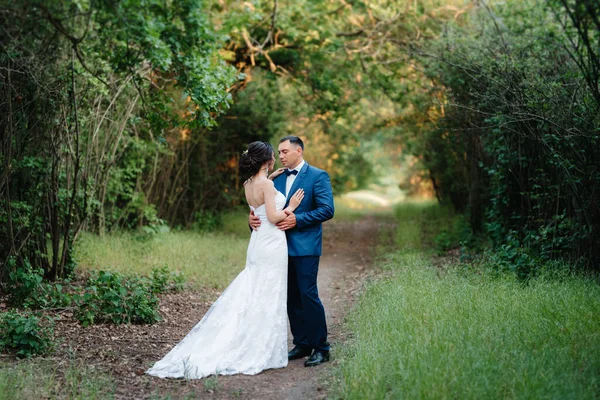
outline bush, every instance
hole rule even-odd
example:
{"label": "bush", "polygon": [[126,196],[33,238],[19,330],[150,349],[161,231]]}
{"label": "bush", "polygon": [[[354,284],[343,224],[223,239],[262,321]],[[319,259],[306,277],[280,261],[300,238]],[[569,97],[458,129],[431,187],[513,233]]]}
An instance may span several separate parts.
{"label": "bush", "polygon": [[71,305],[72,300],[70,295],[63,291],[63,284],[59,283],[52,283],[44,281],[44,273],[42,268],[34,268],[26,258],[23,265],[15,267],[15,259],[9,261],[14,271],[9,274],[8,290],[9,296],[9,303],[14,306],[33,309],[39,309],[57,307],[65,307]]}
{"label": "bush", "polygon": [[115,323],[153,323],[159,320],[157,294],[164,293],[168,291],[179,291],[183,289],[184,278],[182,274],[170,271],[167,266],[153,269],[150,278],[133,276],[127,277],[117,273],[102,271],[89,278],[83,290],[71,293],[63,292],[64,286],[60,283],[52,283],[43,281],[43,269],[33,267],[27,261],[22,268],[18,268],[10,274],[9,293],[9,303],[13,306],[28,309],[40,309],[71,306],[74,302],[76,306],[75,313],[82,324],[87,325],[104,322]]}
{"label": "bush", "polygon": [[202,232],[212,232],[216,230],[221,227],[223,223],[221,214],[216,212],[206,211],[197,211],[194,216],[195,217],[195,221],[193,225],[193,229]]}
{"label": "bush", "polygon": [[[600,127],[599,100],[587,84],[589,79],[572,58],[564,29],[558,21],[565,16],[561,7],[553,12],[536,1],[511,1],[498,2],[494,7],[495,17],[491,18],[488,8],[475,7],[465,23],[451,23],[440,38],[430,44],[426,54],[434,55],[423,60],[426,74],[435,81],[444,105],[428,130],[415,139],[424,162],[431,175],[438,198],[453,205],[458,212],[467,212],[474,232],[486,234],[493,247],[505,255],[509,265],[520,273],[528,274],[530,258],[544,260],[585,261],[590,268],[597,268],[600,257],[598,237],[600,208],[598,198],[600,175],[597,166],[600,149],[597,132]],[[437,239],[441,249],[453,244],[448,231]],[[497,20],[503,21],[500,30]],[[528,247],[527,251],[515,250]]]}
{"label": "bush", "polygon": [[12,305],[21,305],[31,298],[39,288],[43,280],[43,269],[33,267],[27,259],[24,260],[23,266],[16,266],[16,259],[10,258],[8,267],[14,271],[9,274],[8,290],[9,296],[9,303]]}
{"label": "bush", "polygon": [[152,281],[141,277],[125,277],[121,274],[104,271],[100,271],[96,276],[92,276],[88,281],[82,298],[76,313],[77,317],[84,326],[105,322],[118,324],[127,323],[150,324],[160,320],[158,309],[159,300],[155,295],[152,288]]}
{"label": "bush", "polygon": [[496,269],[503,271],[511,271],[515,273],[519,279],[526,279],[532,276],[532,275],[538,266],[543,265],[538,258],[532,256],[530,248],[524,245],[515,237],[513,231],[507,238],[506,243],[497,248],[490,256],[490,260]]}
{"label": "bush", "polygon": [[166,265],[160,268],[153,268],[151,275],[151,281],[152,279],[151,288],[153,293],[157,294],[164,293],[168,291],[179,291],[183,290],[184,278],[183,274],[177,272],[173,272],[169,270],[168,266]]}
{"label": "bush", "polygon": [[52,339],[53,331],[52,325],[53,321],[50,317],[43,317],[52,324],[47,326],[41,325],[41,317],[34,315],[10,311],[0,315],[0,347],[4,350],[9,350],[16,351],[16,355],[20,357],[29,357],[35,355],[42,355],[50,353],[53,349]]}
{"label": "bush", "polygon": [[85,326],[92,324],[106,322],[119,324],[124,323],[153,323],[159,320],[157,294],[173,291],[179,291],[183,289],[184,277],[181,273],[170,271],[167,266],[153,269],[150,278],[132,276],[128,277],[115,273],[101,271],[88,279],[84,289],[73,293],[65,292],[63,284],[44,282],[42,270],[33,268],[28,262],[25,268],[20,268],[10,274],[9,295],[9,303],[13,306],[29,309],[43,309],[57,307],[66,307],[76,304],[75,313],[80,321]]}
{"label": "bush", "polygon": [[439,255],[442,255],[448,251],[455,248],[468,249],[473,249],[479,244],[477,238],[474,234],[468,221],[464,215],[454,215],[447,227],[443,227],[440,233],[434,237],[433,241],[436,249]]}

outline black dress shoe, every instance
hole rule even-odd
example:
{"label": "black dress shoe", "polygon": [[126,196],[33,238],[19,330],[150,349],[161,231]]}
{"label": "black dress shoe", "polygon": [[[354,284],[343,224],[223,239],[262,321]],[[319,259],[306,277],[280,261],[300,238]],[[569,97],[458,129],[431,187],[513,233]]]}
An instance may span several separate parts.
{"label": "black dress shoe", "polygon": [[302,358],[307,357],[311,355],[311,351],[309,348],[305,348],[297,346],[295,346],[288,354],[288,360],[293,360]]}
{"label": "black dress shoe", "polygon": [[325,362],[329,361],[330,358],[329,351],[315,350],[310,357],[304,364],[305,367],[311,367],[319,365]]}

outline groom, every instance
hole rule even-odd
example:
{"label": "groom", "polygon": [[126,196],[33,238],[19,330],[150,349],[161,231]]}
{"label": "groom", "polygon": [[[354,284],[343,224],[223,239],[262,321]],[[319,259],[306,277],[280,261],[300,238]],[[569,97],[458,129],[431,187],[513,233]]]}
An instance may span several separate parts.
{"label": "groom", "polygon": [[[280,140],[278,150],[281,163],[286,168],[285,172],[274,179],[275,188],[286,196],[286,208],[290,197],[299,188],[304,189],[305,197],[298,208],[277,224],[280,229],[286,231],[288,250],[288,291],[287,310],[295,346],[288,354],[288,359],[292,360],[310,356],[304,365],[308,367],[318,365],[329,360],[330,345],[327,341],[327,328],[324,308],[318,296],[317,281],[318,267],[322,249],[322,223],[332,218],[334,214],[334,205],[331,185],[328,173],[309,165],[303,159],[304,143],[298,136],[286,136]],[[249,223],[255,230],[260,224],[260,219],[251,215]]]}

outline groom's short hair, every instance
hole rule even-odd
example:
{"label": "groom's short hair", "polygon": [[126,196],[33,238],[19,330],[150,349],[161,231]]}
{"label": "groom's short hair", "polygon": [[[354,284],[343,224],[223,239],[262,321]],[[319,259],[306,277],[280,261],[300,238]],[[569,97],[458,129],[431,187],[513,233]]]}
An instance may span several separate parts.
{"label": "groom's short hair", "polygon": [[279,143],[282,143],[289,140],[290,142],[291,143],[300,146],[303,151],[304,149],[304,144],[302,140],[298,137],[293,135],[289,135],[282,138]]}

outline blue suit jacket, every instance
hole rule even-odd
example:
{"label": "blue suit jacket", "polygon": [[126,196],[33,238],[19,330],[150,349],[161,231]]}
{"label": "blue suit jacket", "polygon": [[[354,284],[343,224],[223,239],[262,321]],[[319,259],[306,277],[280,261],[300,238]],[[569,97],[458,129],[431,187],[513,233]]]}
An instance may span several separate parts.
{"label": "blue suit jacket", "polygon": [[[305,196],[295,213],[297,226],[292,229],[286,231],[288,250],[289,256],[320,256],[322,252],[322,223],[334,217],[334,204],[331,184],[328,173],[305,163],[299,172],[288,194],[285,207],[289,204],[289,198],[300,188],[304,189]],[[274,179],[275,188],[285,195],[285,189],[287,177],[285,173]]]}

